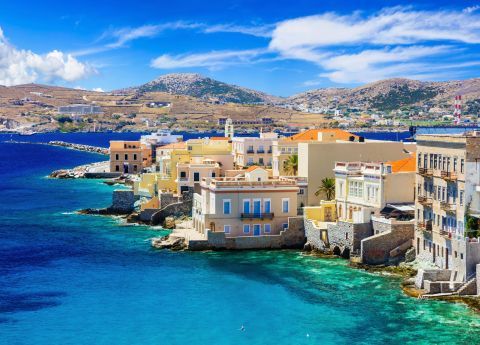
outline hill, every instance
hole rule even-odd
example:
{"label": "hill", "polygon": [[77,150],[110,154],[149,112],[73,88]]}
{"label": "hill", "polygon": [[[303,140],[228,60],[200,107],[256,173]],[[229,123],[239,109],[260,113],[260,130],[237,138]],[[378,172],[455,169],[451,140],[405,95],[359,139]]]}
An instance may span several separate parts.
{"label": "hill", "polygon": [[269,95],[265,93],[238,86],[225,83],[198,74],[188,73],[175,73],[163,75],[152,81],[137,87],[131,88],[130,91],[142,92],[166,92],[171,94],[184,95],[190,96],[207,100],[218,100],[219,102],[242,103],[247,104],[279,102],[280,98]]}
{"label": "hill", "polygon": [[389,111],[398,109],[403,107],[424,106],[431,108],[447,108],[451,106],[456,95],[462,95],[466,111],[472,111],[475,103],[480,99],[480,78],[457,81],[435,82],[427,82],[398,78],[379,81],[355,88],[326,88],[309,91],[292,96],[287,101],[296,105],[303,105],[308,108],[317,107],[323,108],[340,107],[356,108],[363,111],[372,109],[380,111]]}

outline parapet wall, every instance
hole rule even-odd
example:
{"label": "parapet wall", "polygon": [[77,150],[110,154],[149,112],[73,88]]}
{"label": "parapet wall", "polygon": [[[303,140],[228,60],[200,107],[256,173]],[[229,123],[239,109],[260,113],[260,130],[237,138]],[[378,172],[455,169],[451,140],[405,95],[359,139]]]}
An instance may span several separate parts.
{"label": "parapet wall", "polygon": [[[402,246],[401,250],[395,253],[395,258],[404,255],[406,250],[411,246],[411,242],[414,237],[414,224],[411,222],[405,222],[405,224],[387,224],[383,222],[379,222],[373,221],[373,229],[380,232],[379,233],[370,237],[361,240],[361,248],[360,253],[363,264],[376,265],[388,263],[389,260],[394,258],[391,251]],[[403,245],[407,243],[404,250]]]}
{"label": "parapet wall", "polygon": [[112,195],[112,206],[109,208],[112,210],[119,213],[131,213],[134,209],[135,198],[133,190],[115,190]]}

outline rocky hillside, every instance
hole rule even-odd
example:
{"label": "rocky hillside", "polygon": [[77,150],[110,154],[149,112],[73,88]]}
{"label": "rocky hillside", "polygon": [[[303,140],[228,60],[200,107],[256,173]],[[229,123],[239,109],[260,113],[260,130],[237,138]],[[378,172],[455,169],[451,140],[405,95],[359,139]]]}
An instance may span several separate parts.
{"label": "rocky hillside", "polygon": [[190,73],[176,73],[163,75],[152,81],[137,87],[129,89],[140,92],[165,92],[173,94],[185,95],[208,100],[216,100],[221,102],[244,103],[271,103],[278,100],[278,98],[265,93],[221,82],[198,74]]}
{"label": "rocky hillside", "polygon": [[480,79],[473,79],[458,81],[436,82],[424,82],[413,80],[396,78],[376,82],[355,88],[329,88],[313,90],[295,95],[289,98],[289,102],[298,105],[304,104],[308,107],[317,107],[326,108],[334,106],[356,108],[363,110],[372,109],[384,111],[388,111],[410,106],[422,106],[426,105],[430,107],[451,107],[455,96],[459,94],[463,96],[466,111],[472,111],[480,101]]}

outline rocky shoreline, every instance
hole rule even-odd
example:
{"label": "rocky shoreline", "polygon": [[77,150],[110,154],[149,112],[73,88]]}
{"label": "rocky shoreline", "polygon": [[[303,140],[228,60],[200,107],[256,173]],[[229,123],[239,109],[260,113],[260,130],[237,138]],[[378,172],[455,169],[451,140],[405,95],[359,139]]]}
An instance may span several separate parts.
{"label": "rocky shoreline", "polygon": [[109,161],[103,161],[101,162],[97,162],[83,165],[79,166],[69,169],[61,169],[53,171],[49,176],[51,178],[58,178],[63,179],[74,178],[72,179],[81,178],[85,178],[87,173],[91,173],[93,179],[96,175],[95,174],[103,175],[109,173]]}
{"label": "rocky shoreline", "polygon": [[109,154],[109,149],[107,148],[100,147],[82,144],[71,143],[62,141],[50,141],[46,144],[53,146],[56,146],[82,151],[100,154],[107,155]]}

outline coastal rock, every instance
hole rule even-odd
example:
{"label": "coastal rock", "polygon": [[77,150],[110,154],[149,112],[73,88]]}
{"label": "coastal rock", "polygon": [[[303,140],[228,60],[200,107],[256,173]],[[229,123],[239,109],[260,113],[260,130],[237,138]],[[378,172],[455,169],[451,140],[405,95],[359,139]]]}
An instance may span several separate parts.
{"label": "coastal rock", "polygon": [[406,251],[405,256],[405,262],[413,262],[415,260],[416,256],[416,252],[414,247],[412,247]]}
{"label": "coastal rock", "polygon": [[154,248],[159,249],[161,249],[182,250],[186,248],[186,246],[184,238],[180,237],[171,236],[167,235],[167,236],[158,237],[154,238],[151,239],[151,244]]}
{"label": "coastal rock", "polygon": [[168,229],[174,229],[175,227],[175,218],[173,217],[166,217],[163,226],[163,228]]}
{"label": "coastal rock", "polygon": [[313,249],[312,245],[308,242],[306,243],[305,244],[303,250],[306,251],[310,252],[310,251],[314,250]]}

